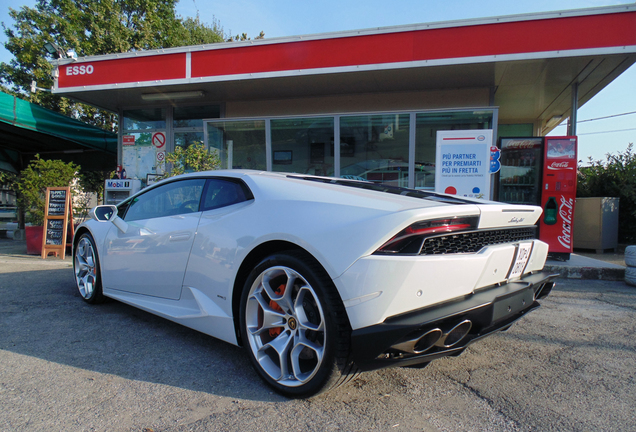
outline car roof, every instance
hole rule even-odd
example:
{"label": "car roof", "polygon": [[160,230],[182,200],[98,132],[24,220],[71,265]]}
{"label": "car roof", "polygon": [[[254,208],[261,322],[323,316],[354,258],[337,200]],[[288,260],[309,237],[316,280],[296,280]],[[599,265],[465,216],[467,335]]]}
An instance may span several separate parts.
{"label": "car roof", "polygon": [[380,207],[397,211],[412,208],[464,204],[485,204],[489,201],[478,201],[432,192],[398,187],[364,181],[330,177],[325,177],[293,173],[252,170],[234,169],[232,170],[217,170],[188,173],[163,180],[152,186],[153,188],[165,183],[188,178],[223,178],[242,179],[250,188],[256,197],[281,200],[318,201],[377,208]]}

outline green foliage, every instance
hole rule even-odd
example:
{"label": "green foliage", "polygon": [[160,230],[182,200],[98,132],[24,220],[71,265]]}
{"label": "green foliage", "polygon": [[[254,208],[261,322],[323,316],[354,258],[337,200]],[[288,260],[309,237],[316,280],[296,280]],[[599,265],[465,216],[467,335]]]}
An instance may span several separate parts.
{"label": "green foliage", "polygon": [[164,174],[164,178],[179,175],[188,172],[196,172],[219,169],[221,165],[220,160],[216,152],[208,152],[203,144],[199,143],[195,143],[185,148],[177,146],[174,152],[166,154],[166,162],[172,164],[172,169],[170,173]]}
{"label": "green foliage", "polygon": [[0,171],[0,185],[7,185],[11,190],[15,192],[17,189],[16,184],[18,177],[16,174],[10,172]]}
{"label": "green foliage", "polygon": [[9,63],[0,63],[0,82],[9,93],[16,94],[42,106],[93,125],[113,131],[118,127],[116,114],[108,112],[42,91],[30,93],[31,80],[35,80],[40,88],[50,88],[53,84],[52,72],[55,66],[49,60],[55,60],[58,56],[49,54],[44,47],[45,42],[54,42],[65,51],[72,50],[79,56],[99,55],[165,48],[188,45],[221,42],[228,38],[216,19],[211,26],[201,22],[198,17],[182,19],[175,14],[175,7],[178,0],[38,0],[34,8],[23,6],[18,9],[9,8],[9,14],[15,22],[12,28],[2,24],[7,40],[4,47],[15,56]]}
{"label": "green foliage", "polygon": [[5,171],[0,171],[0,184],[13,184],[13,182],[17,176],[13,173]]}
{"label": "green foliage", "polygon": [[579,168],[577,190],[577,197],[619,197],[619,242],[636,244],[636,155],[633,150],[633,143],[630,143],[624,152],[616,154],[606,154],[606,161],[594,161],[590,158],[590,166]]}
{"label": "green foliage", "polygon": [[224,36],[223,29],[217,19],[214,19],[211,26],[200,22],[198,15],[195,19],[189,17],[182,21],[182,33],[179,37],[179,42],[176,46],[183,46],[198,45],[221,42],[224,42]]}
{"label": "green foliage", "polygon": [[[241,33],[243,34],[233,36],[229,35],[231,36],[227,39],[227,42],[252,40],[251,39],[246,33]],[[263,31],[261,31],[258,36],[253,39],[257,40],[260,39],[264,39],[265,35]]]}
{"label": "green foliage", "polygon": [[92,192],[97,194],[98,201],[103,201],[104,188],[105,180],[112,178],[112,172],[108,171],[79,171],[79,182],[81,189],[85,192]]}
{"label": "green foliage", "polygon": [[27,212],[27,217],[26,222],[38,226],[43,225],[45,205],[45,193],[47,187],[65,187],[70,186],[80,167],[71,162],[67,163],[59,160],[43,160],[37,155],[25,169],[20,172],[19,176],[15,177],[13,183],[17,196],[18,206],[23,210]]}

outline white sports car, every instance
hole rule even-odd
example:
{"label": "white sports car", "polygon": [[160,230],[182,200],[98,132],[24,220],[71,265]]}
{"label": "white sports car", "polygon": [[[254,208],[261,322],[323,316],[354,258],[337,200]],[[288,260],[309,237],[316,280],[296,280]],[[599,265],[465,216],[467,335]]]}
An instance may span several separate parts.
{"label": "white sports car", "polygon": [[348,381],[359,372],[393,366],[421,367],[438,358],[461,353],[467,345],[495,331],[507,329],[514,321],[539,306],[537,300],[548,295],[554,284],[553,276],[542,272],[549,246],[535,238],[535,223],[542,212],[539,207],[501,204],[351,180],[280,173],[232,170],[188,174],[161,181],[115,206],[98,206],[91,211],[91,219],[79,226],[73,242],[74,272],[78,290],[87,303],[98,303],[108,296],[236,345],[244,345],[257,372],[273,389],[290,396],[309,396]]}

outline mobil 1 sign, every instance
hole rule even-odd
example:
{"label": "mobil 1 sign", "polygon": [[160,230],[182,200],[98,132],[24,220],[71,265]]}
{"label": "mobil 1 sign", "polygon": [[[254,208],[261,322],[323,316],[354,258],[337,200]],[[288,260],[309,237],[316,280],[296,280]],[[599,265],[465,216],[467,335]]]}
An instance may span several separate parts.
{"label": "mobil 1 sign", "polygon": [[490,199],[491,160],[492,130],[459,130],[455,131],[437,131],[435,188],[436,192],[481,199]]}

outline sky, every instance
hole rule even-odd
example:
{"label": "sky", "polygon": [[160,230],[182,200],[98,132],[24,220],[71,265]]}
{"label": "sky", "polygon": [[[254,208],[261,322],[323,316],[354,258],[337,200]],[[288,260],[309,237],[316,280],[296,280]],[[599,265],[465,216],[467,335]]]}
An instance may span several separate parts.
{"label": "sky", "polygon": [[[498,0],[324,0],[316,1],[300,0],[180,0],[176,12],[183,17],[194,17],[198,15],[202,22],[210,24],[217,19],[226,32],[234,35],[244,33],[255,38],[262,30],[267,38],[281,37],[392,26],[510,15],[628,4],[634,2],[615,0]],[[607,153],[623,152],[629,143],[636,143],[636,65],[634,65],[578,110],[579,159],[586,163],[589,156],[596,160],[605,160]],[[0,0],[0,21],[10,27],[13,22],[8,13],[9,8],[34,7],[35,0]],[[13,57],[4,47],[6,37],[3,32],[0,36],[0,61],[7,62]],[[566,135],[565,123],[553,131],[550,135]],[[598,118],[612,116],[606,120]]]}

